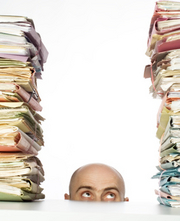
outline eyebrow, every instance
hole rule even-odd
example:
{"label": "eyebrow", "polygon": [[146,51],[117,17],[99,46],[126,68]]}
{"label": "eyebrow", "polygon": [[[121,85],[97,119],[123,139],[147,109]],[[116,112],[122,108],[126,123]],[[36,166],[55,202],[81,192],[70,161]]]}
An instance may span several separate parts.
{"label": "eyebrow", "polygon": [[80,189],[86,188],[84,189],[94,190],[94,188],[90,186],[81,186],[76,190],[76,194]]}
{"label": "eyebrow", "polygon": [[105,188],[104,191],[115,190],[119,193],[120,193],[119,189],[116,187],[107,187],[109,188]]}

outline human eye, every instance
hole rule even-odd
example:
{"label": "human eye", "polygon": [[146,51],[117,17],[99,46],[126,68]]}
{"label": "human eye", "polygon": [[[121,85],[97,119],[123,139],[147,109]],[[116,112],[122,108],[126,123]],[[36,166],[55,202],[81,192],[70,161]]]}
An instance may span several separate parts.
{"label": "human eye", "polygon": [[107,193],[104,197],[104,201],[115,201],[116,197],[117,196],[113,193]]}
{"label": "human eye", "polygon": [[82,195],[82,197],[89,198],[91,197],[91,194],[88,192],[84,192]]}
{"label": "human eye", "polygon": [[114,199],[115,198],[115,194],[114,193],[111,193],[107,194],[106,198],[109,199]]}

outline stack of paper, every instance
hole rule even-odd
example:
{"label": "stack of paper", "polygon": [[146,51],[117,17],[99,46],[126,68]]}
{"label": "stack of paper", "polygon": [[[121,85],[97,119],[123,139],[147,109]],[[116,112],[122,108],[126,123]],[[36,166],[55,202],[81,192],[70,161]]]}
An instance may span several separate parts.
{"label": "stack of paper", "polygon": [[2,200],[25,201],[31,201],[37,199],[42,199],[44,198],[44,194],[42,192],[43,189],[40,186],[41,182],[45,181],[44,180],[44,173],[41,162],[40,161],[37,157],[32,154],[20,153],[0,153],[0,160],[1,158],[0,167],[0,199]]}
{"label": "stack of paper", "polygon": [[39,34],[35,30],[34,22],[30,19],[22,16],[0,16],[0,200],[23,201],[30,201],[38,199],[42,199],[46,196],[42,193],[43,189],[39,186],[44,180],[44,173],[42,165],[37,156],[41,148],[44,144],[43,131],[41,127],[41,122],[45,119],[37,112],[42,110],[40,103],[41,100],[37,88],[37,79],[41,78],[41,73],[43,70],[43,65],[47,59],[48,53],[43,43]]}
{"label": "stack of paper", "polygon": [[146,53],[151,59],[151,64],[145,67],[144,78],[151,78],[152,83],[150,90],[154,98],[161,98],[162,101],[157,114],[157,134],[156,134],[160,141],[159,154],[159,164],[156,168],[160,171],[152,178],[159,178],[159,189],[154,191],[158,196],[158,200],[161,204],[173,207],[180,207],[180,2],[174,1],[160,1],[156,3],[154,13],[152,17],[149,32],[148,45]]}

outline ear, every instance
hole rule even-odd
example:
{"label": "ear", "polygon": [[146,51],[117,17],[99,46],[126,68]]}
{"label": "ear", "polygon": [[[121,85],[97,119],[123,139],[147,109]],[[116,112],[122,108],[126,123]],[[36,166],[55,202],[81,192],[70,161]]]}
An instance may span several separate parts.
{"label": "ear", "polygon": [[123,200],[125,201],[129,201],[129,198],[127,197]]}
{"label": "ear", "polygon": [[66,192],[64,195],[64,199],[67,200],[71,199],[70,198],[70,197]]}

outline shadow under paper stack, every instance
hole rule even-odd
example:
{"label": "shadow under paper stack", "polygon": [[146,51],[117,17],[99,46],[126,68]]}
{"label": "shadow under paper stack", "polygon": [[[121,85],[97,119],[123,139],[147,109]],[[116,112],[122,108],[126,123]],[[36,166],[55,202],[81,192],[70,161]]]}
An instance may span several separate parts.
{"label": "shadow under paper stack", "polygon": [[0,16],[0,200],[15,201],[30,201],[44,198],[46,196],[42,193],[43,189],[39,186],[44,180],[44,173],[42,164],[37,155],[44,143],[43,136],[43,131],[41,127],[41,122],[45,119],[37,112],[42,110],[40,103],[41,100],[37,88],[37,79],[41,77],[41,73],[43,70],[43,65],[46,61],[48,53],[42,42],[40,35],[35,30],[34,22],[30,19],[22,16]]}
{"label": "shadow under paper stack", "polygon": [[151,64],[145,67],[144,78],[151,78],[152,84],[150,88],[150,92],[153,96],[153,98],[161,98],[162,100],[157,116],[157,131],[156,136],[160,139],[159,156],[159,164],[156,168],[160,171],[151,178],[159,178],[159,189],[154,191],[158,196],[158,200],[161,204],[173,207],[180,207],[180,2],[168,1],[160,1],[156,2],[155,9],[151,21],[149,33],[148,46],[146,54],[151,58]]}

